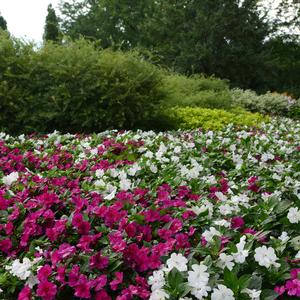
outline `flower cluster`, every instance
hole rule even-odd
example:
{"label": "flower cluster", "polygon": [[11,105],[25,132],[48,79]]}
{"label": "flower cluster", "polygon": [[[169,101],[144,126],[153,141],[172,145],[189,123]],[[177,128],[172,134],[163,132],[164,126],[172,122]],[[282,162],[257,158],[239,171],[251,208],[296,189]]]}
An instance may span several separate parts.
{"label": "flower cluster", "polygon": [[0,133],[0,298],[25,300],[36,299],[49,300],[61,298],[68,299],[124,300],[143,299],[159,300],[232,299],[252,300],[300,297],[300,123],[286,119],[277,119],[256,129],[246,127],[234,128],[230,126],[219,132],[183,131],[160,133],[137,131],[109,131],[92,135],[51,134],[13,137]]}

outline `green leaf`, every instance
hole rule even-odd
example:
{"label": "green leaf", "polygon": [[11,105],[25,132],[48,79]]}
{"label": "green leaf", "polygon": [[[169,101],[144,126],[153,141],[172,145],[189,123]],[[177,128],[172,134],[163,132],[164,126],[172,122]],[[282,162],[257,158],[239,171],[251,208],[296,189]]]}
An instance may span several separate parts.
{"label": "green leaf", "polygon": [[266,289],[262,291],[261,295],[260,299],[261,297],[261,300],[274,300],[279,297],[278,296],[278,295],[274,290]]}

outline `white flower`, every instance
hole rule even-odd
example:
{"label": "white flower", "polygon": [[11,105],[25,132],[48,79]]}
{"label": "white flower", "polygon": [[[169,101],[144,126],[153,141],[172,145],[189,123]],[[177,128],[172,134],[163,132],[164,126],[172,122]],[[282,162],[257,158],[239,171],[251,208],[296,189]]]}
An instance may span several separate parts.
{"label": "white flower", "polygon": [[165,291],[158,289],[154,291],[153,291],[150,296],[149,300],[164,300],[169,298],[169,296]]}
{"label": "white flower", "polygon": [[181,254],[172,253],[170,258],[168,259],[166,263],[167,267],[165,270],[166,272],[170,271],[174,268],[181,272],[187,271],[187,266],[188,260]]}
{"label": "white flower", "polygon": [[229,228],[231,225],[232,224],[228,221],[224,219],[220,220],[218,220],[214,221],[214,224],[218,226],[223,226],[221,227]]}
{"label": "white flower", "polygon": [[218,199],[219,200],[224,202],[227,201],[227,196],[225,195],[221,192],[216,192],[215,194]]}
{"label": "white flower", "polygon": [[282,232],[281,236],[280,236],[277,238],[283,242],[281,243],[283,243],[287,242],[290,238],[287,233],[288,232],[283,231],[285,232]]}
{"label": "white flower", "polygon": [[33,288],[35,285],[39,283],[39,281],[36,275],[35,277],[33,274],[30,274],[29,278],[27,279],[26,284],[27,286],[28,284],[29,288]]}
{"label": "white flower", "polygon": [[234,261],[237,263],[244,263],[249,254],[249,251],[244,249],[246,242],[246,236],[242,236],[239,243],[236,245],[237,249],[237,251],[236,253],[232,253],[233,255]]}
{"label": "white flower", "polygon": [[267,268],[268,268],[273,265],[276,267],[278,267],[281,265],[278,263],[276,263],[277,258],[278,259],[275,253],[275,250],[271,247],[267,248],[266,246],[262,246],[255,249],[255,253],[254,257],[260,266],[264,266]]}
{"label": "white flower", "polygon": [[216,289],[215,287],[213,290],[213,292],[211,296],[211,300],[235,300],[233,291],[225,286],[221,284],[219,284]]}
{"label": "white flower", "polygon": [[196,289],[200,289],[208,284],[209,278],[209,273],[205,271],[207,271],[207,266],[203,264],[197,265],[198,264],[193,264],[192,267],[193,271],[189,271],[188,274],[188,282],[189,286]]}
{"label": "white flower", "polygon": [[25,257],[23,260],[22,264],[19,259],[14,260],[11,266],[6,266],[6,270],[7,270],[13,275],[17,277],[22,280],[26,280],[31,274],[31,272],[30,270],[33,264],[29,259]]}
{"label": "white flower", "polygon": [[234,266],[234,262],[233,261],[234,259],[232,255],[226,255],[225,253],[221,253],[219,257],[218,266],[223,269],[226,267],[231,271],[232,270]]}
{"label": "white flower", "polygon": [[247,295],[249,296],[251,300],[259,300],[260,298],[261,291],[260,290],[252,289],[251,289],[246,288],[242,290],[242,294],[243,293],[249,294]]}
{"label": "white flower", "polygon": [[101,178],[104,174],[104,170],[100,169],[97,169],[95,173],[95,174],[97,178]]}
{"label": "white flower", "polygon": [[300,259],[300,250],[299,250],[295,257],[296,259]]}
{"label": "white flower", "polygon": [[205,230],[202,235],[208,243],[211,242],[214,236],[221,236],[221,233],[214,228],[215,227],[210,227],[209,230]]}
{"label": "white flower", "polygon": [[[0,293],[4,292],[3,291],[0,287]],[[185,298],[180,298],[183,299]]]}
{"label": "white flower", "polygon": [[131,176],[135,176],[135,175],[140,169],[141,171],[141,167],[137,164],[135,164],[130,167],[132,168],[129,168],[127,173],[129,173],[127,174]]}
{"label": "white flower", "polygon": [[298,223],[300,220],[300,210],[296,207],[291,207],[289,210],[287,217],[289,219],[290,223]]}
{"label": "white flower", "polygon": [[130,189],[131,187],[131,181],[128,179],[121,179],[120,182],[120,189],[126,191]]}
{"label": "white flower", "polygon": [[150,276],[148,280],[148,284],[151,285],[151,290],[154,291],[158,289],[161,289],[165,284],[164,272],[162,270],[158,270],[153,272],[152,276]]}
{"label": "white flower", "polygon": [[8,175],[3,177],[2,180],[5,185],[10,186],[10,185],[18,180],[19,176],[18,172],[13,172]]}
{"label": "white flower", "polygon": [[225,205],[220,205],[219,210],[220,214],[225,215],[227,215],[232,214],[232,213],[234,210],[235,209],[228,204],[223,204]]}
{"label": "white flower", "polygon": [[157,173],[158,170],[156,166],[157,165],[151,164],[150,167],[151,172],[153,173]]}
{"label": "white flower", "polygon": [[191,290],[191,294],[195,296],[197,299],[201,300],[204,298],[202,297],[206,297],[208,296],[208,292],[212,290],[211,289],[209,286],[203,286],[200,288],[194,288]]}

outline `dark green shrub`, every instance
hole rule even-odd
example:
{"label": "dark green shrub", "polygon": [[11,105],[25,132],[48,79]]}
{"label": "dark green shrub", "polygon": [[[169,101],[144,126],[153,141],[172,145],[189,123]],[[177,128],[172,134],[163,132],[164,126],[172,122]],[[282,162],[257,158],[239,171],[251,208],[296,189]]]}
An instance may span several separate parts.
{"label": "dark green shrub", "polygon": [[[0,48],[9,53],[13,63],[4,62],[5,75],[0,79],[1,104],[5,111],[10,111],[16,114],[16,119],[12,119],[13,125],[7,124],[1,110],[1,119],[0,127],[12,133],[33,131],[48,132],[55,129],[63,131],[78,132],[90,132],[113,128],[121,128],[126,129],[146,127],[160,101],[164,96],[164,92],[161,86],[162,72],[156,67],[142,60],[134,53],[124,53],[107,50],[97,50],[92,43],[82,40],[74,42],[67,42],[63,45],[47,44],[37,51],[33,51],[31,46],[19,42],[19,46],[8,38],[1,37]],[[18,103],[17,107],[14,103]]]}

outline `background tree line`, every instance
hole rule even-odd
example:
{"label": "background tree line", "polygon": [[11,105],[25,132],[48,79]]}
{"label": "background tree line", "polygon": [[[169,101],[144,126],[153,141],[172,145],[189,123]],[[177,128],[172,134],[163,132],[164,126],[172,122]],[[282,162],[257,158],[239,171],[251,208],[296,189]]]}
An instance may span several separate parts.
{"label": "background tree line", "polygon": [[74,0],[70,1],[62,1],[60,6],[61,22],[61,29],[67,35],[75,39],[81,36],[98,42],[101,47],[106,48],[110,47],[124,50],[137,49],[149,60],[178,72],[185,74],[205,73],[230,80],[231,86],[263,92],[268,90],[291,93],[296,97],[300,97],[300,46],[298,37],[295,33],[299,30],[299,4],[295,1],[282,0],[272,18],[268,15],[269,7],[266,1],[250,0],[145,0],[134,1],[130,0]]}

